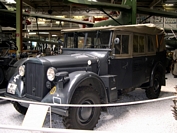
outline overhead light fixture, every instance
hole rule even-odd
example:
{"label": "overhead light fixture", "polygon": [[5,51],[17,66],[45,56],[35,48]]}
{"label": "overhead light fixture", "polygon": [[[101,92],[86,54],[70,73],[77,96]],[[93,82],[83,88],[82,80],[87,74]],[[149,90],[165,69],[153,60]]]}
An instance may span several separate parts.
{"label": "overhead light fixture", "polygon": [[93,2],[97,2],[97,0],[87,0]]}
{"label": "overhead light fixture", "polygon": [[[62,27],[64,24],[64,22],[62,20],[61,23]],[[60,24],[60,21],[56,21],[56,24]]]}
{"label": "overhead light fixture", "polygon": [[84,17],[82,16],[72,16],[76,19],[82,19]]}
{"label": "overhead light fixture", "polygon": [[165,6],[174,6],[174,4],[165,4]]}
{"label": "overhead light fixture", "polygon": [[96,18],[103,18],[105,16],[93,16]]}
{"label": "overhead light fixture", "polygon": [[39,34],[49,34],[49,32],[39,32]]}
{"label": "overhead light fixture", "polygon": [[51,35],[54,36],[58,36],[56,35]]}
{"label": "overhead light fixture", "polygon": [[29,32],[29,34],[30,34],[33,35],[31,34],[36,34],[36,32]]}
{"label": "overhead light fixture", "polygon": [[65,16],[54,16],[56,17],[65,18]]}
{"label": "overhead light fixture", "polygon": [[6,0],[7,3],[15,3],[13,4],[17,3],[13,0]]}
{"label": "overhead light fixture", "polygon": [[38,24],[45,24],[45,22],[43,21],[39,21]]}

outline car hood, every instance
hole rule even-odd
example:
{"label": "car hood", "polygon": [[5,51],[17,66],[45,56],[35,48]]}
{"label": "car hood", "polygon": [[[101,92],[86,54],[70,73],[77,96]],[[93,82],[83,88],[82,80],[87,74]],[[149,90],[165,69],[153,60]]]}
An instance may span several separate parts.
{"label": "car hood", "polygon": [[88,65],[88,61],[92,63],[90,64],[94,64],[97,63],[98,59],[97,57],[92,55],[79,53],[79,54],[63,55],[50,56],[46,56],[38,58],[32,58],[27,61],[28,62],[43,64],[48,64],[49,66],[58,67],[58,66],[63,67],[74,66],[72,67],[77,66],[83,65],[81,66],[86,66]]}

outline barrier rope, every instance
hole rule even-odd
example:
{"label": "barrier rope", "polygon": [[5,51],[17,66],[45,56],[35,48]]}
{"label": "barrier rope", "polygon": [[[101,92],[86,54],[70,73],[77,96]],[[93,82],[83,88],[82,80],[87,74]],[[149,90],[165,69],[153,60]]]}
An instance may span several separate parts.
{"label": "barrier rope", "polygon": [[[177,99],[176,98],[174,99],[173,100],[174,105],[172,105],[172,113],[176,121],[177,119]],[[175,93],[175,96],[177,96],[177,86],[174,87],[176,91]]]}
{"label": "barrier rope", "polygon": [[54,106],[69,107],[106,107],[121,106],[126,106],[130,105],[143,104],[152,102],[156,102],[165,100],[177,98],[177,96],[170,96],[161,98],[148,100],[136,101],[132,102],[118,103],[102,104],[96,104],[88,105],[84,104],[86,105],[76,104],[59,104],[47,103],[37,102],[22,100],[12,98],[4,97],[0,96],[0,99],[2,99],[6,100],[19,102],[24,103],[32,104],[36,104],[48,106]]}
{"label": "barrier rope", "polygon": [[[38,128],[26,127],[20,126],[16,126],[10,125],[12,126],[6,125],[1,125],[0,123],[0,129],[4,129],[15,130],[32,131],[38,131],[46,133],[94,133],[92,132],[97,133],[97,132],[100,133],[109,133],[109,131],[100,131],[84,130],[80,130],[74,129],[76,130],[72,129],[67,129],[51,128],[44,128],[46,127]],[[38,133],[40,133],[38,132],[36,132]]]}
{"label": "barrier rope", "polygon": [[[15,99],[6,97],[0,96],[0,100],[1,99],[12,101],[21,102],[31,104],[36,104],[48,106],[63,106],[67,107],[65,106],[74,107],[105,107],[122,106],[126,106],[130,105],[143,104],[152,102],[156,102],[170,99],[177,100],[177,96],[170,96],[156,99],[146,100],[130,102],[120,103],[103,104],[86,105],[72,104],[57,104],[45,103],[37,102],[22,100]],[[75,133],[75,132],[78,133],[85,131],[83,132],[92,132],[94,131],[84,130],[74,130],[62,129],[46,128],[34,128],[18,126],[11,126],[1,125],[0,123],[0,128],[3,129],[16,130],[33,131],[38,131],[42,132],[40,131],[51,133],[72,133],[70,132]],[[103,132],[105,131],[100,131]],[[99,132],[98,130],[97,132]]]}

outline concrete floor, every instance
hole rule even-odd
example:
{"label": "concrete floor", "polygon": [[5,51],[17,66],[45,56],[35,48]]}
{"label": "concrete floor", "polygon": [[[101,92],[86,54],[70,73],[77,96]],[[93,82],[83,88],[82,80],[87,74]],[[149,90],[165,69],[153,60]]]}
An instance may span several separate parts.
{"label": "concrete floor", "polygon": [[[159,133],[177,133],[177,122],[174,118],[172,113],[172,109],[171,105],[173,105],[173,103],[171,99],[161,101],[142,104],[127,106],[113,107],[109,107],[107,113],[102,113],[99,121],[94,131],[107,131],[123,133]],[[0,103],[0,125],[7,125],[12,126],[16,125],[20,126],[24,118],[24,116],[20,114],[13,108],[12,104],[6,101],[4,101]],[[144,90],[140,89],[136,89],[136,90],[119,98],[118,103],[127,102],[146,100],[147,100]],[[169,96],[173,96],[175,91],[174,86],[176,86],[177,84],[177,78],[175,78],[169,73],[170,74],[166,74],[167,79],[166,81],[167,85],[162,87],[162,91],[160,97],[160,98]],[[52,117],[52,124],[53,128],[57,128],[64,129],[64,127],[62,123],[62,118],[57,115],[53,114]],[[0,133],[25,133],[29,131],[18,131],[14,130],[0,129]],[[47,116],[44,123],[44,127],[49,127],[49,115],[47,115]]]}

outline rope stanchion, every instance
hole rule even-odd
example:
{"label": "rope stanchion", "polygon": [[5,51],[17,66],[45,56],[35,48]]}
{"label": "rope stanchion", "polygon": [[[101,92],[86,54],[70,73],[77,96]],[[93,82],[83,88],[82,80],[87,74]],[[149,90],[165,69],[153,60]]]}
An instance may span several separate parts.
{"label": "rope stanchion", "polygon": [[126,106],[130,105],[143,104],[152,102],[156,102],[165,100],[177,98],[177,96],[170,96],[161,98],[148,100],[136,101],[132,102],[118,103],[102,104],[95,104],[89,105],[83,104],[85,105],[77,104],[59,104],[45,103],[37,102],[22,100],[15,99],[11,98],[5,97],[0,96],[0,99],[2,99],[6,100],[19,102],[23,103],[34,104],[45,105],[50,106],[54,106],[69,107],[106,107],[121,106]]}
{"label": "rope stanchion", "polygon": [[[174,113],[172,113],[176,121],[177,119],[177,98],[174,98],[173,101],[174,105],[172,105],[172,112]],[[177,96],[177,86],[173,87],[175,88],[175,96]]]}

